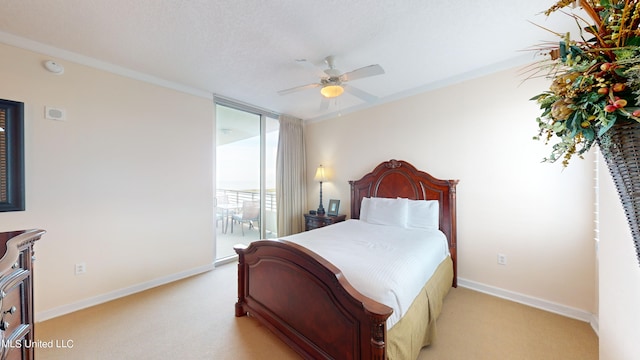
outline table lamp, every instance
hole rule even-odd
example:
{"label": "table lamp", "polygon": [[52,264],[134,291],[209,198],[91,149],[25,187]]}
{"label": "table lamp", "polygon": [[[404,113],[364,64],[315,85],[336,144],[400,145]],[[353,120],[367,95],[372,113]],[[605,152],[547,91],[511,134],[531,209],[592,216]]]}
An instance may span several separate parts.
{"label": "table lamp", "polygon": [[327,180],[326,179],[325,170],[324,168],[321,164],[317,169],[314,180],[319,181],[320,185],[320,199],[319,206],[317,210],[317,214],[319,215],[323,215],[325,214],[325,210],[323,206],[322,199],[322,183]]}

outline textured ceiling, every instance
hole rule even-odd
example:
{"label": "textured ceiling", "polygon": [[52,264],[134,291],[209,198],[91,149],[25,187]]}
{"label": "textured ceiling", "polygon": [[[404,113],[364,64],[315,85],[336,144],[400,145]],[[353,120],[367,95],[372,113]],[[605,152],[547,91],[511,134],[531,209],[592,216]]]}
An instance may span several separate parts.
{"label": "textured ceiling", "polygon": [[533,58],[533,53],[521,51],[545,40],[556,40],[553,35],[531,24],[527,20],[558,31],[574,29],[575,25],[569,17],[558,13],[547,19],[542,13],[556,1],[530,0],[470,0],[448,1],[422,0],[325,0],[321,1],[301,0],[43,0],[0,0],[0,42],[40,51],[63,63],[67,61],[98,64],[149,79],[204,96],[216,94],[279,113],[286,113],[305,119],[318,119],[374,105],[347,93],[331,101],[327,109],[321,110],[321,96],[317,88],[281,96],[276,91],[316,82],[324,67],[323,59],[329,55],[335,55],[337,68],[345,72],[372,64],[381,64],[386,74],[353,81],[349,84],[378,97],[380,103],[509,66],[517,66]]}

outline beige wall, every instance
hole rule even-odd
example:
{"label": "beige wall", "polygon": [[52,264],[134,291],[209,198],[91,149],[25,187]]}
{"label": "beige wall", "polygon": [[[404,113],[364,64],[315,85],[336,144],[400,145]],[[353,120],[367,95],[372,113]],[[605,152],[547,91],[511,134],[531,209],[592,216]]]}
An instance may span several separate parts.
{"label": "beige wall", "polygon": [[[593,156],[589,155],[587,160],[576,159],[569,168],[562,170],[561,164],[540,163],[551,148],[531,139],[537,130],[537,104],[527,100],[547,86],[545,80],[532,80],[521,84],[522,76],[513,69],[336,118],[307,124],[307,150],[309,173],[321,162],[334,172],[333,180],[323,185],[323,197],[326,205],[330,198],[341,199],[341,213],[349,213],[349,180],[358,178],[381,162],[392,158],[405,160],[437,177],[459,179],[458,194],[458,230],[459,277],[470,281],[596,314],[595,289],[595,253],[593,225]],[[309,179],[309,207],[316,208],[318,201],[318,184]],[[497,264],[497,253],[507,254],[507,266]]]}
{"label": "beige wall", "polygon": [[598,259],[599,263],[599,283],[600,295],[599,300],[600,360],[636,359],[640,359],[640,346],[637,337],[640,320],[640,266],[637,259],[633,242],[620,201],[616,192],[614,184],[603,159],[600,159],[600,185],[600,235]]}
{"label": "beige wall", "polygon": [[[0,213],[0,231],[28,228],[43,228],[48,232],[36,246],[35,301],[36,313],[56,313],[73,304],[197,269],[211,266],[214,259],[212,191],[213,153],[213,105],[211,100],[167,89],[65,61],[64,75],[55,75],[43,69],[42,62],[48,58],[35,53],[0,44],[0,98],[25,102],[26,150],[26,212]],[[65,108],[67,120],[63,122],[44,119],[44,106]],[[74,263],[86,262],[87,274],[74,276]]]}

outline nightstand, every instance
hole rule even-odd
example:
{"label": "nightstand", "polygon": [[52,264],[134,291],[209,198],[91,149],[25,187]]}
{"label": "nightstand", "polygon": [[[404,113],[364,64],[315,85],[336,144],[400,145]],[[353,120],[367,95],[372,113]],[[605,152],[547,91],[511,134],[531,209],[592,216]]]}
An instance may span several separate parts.
{"label": "nightstand", "polygon": [[329,216],[327,215],[318,215],[304,214],[305,220],[305,231],[307,231],[318,228],[333,224],[339,222],[345,221],[346,215]]}

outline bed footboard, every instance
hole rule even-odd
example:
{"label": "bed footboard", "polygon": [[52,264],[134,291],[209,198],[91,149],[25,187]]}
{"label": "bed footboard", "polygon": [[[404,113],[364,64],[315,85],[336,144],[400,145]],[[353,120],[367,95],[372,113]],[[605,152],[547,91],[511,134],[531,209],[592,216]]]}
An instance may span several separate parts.
{"label": "bed footboard", "polygon": [[390,307],[379,303],[363,295],[352,287],[337,268],[323,258],[303,247],[283,240],[260,240],[248,246],[238,245],[234,247],[239,256],[238,273],[238,300],[235,306],[235,315],[239,317],[249,314],[268,328],[305,358],[324,359],[386,359],[386,321],[393,311]]}

